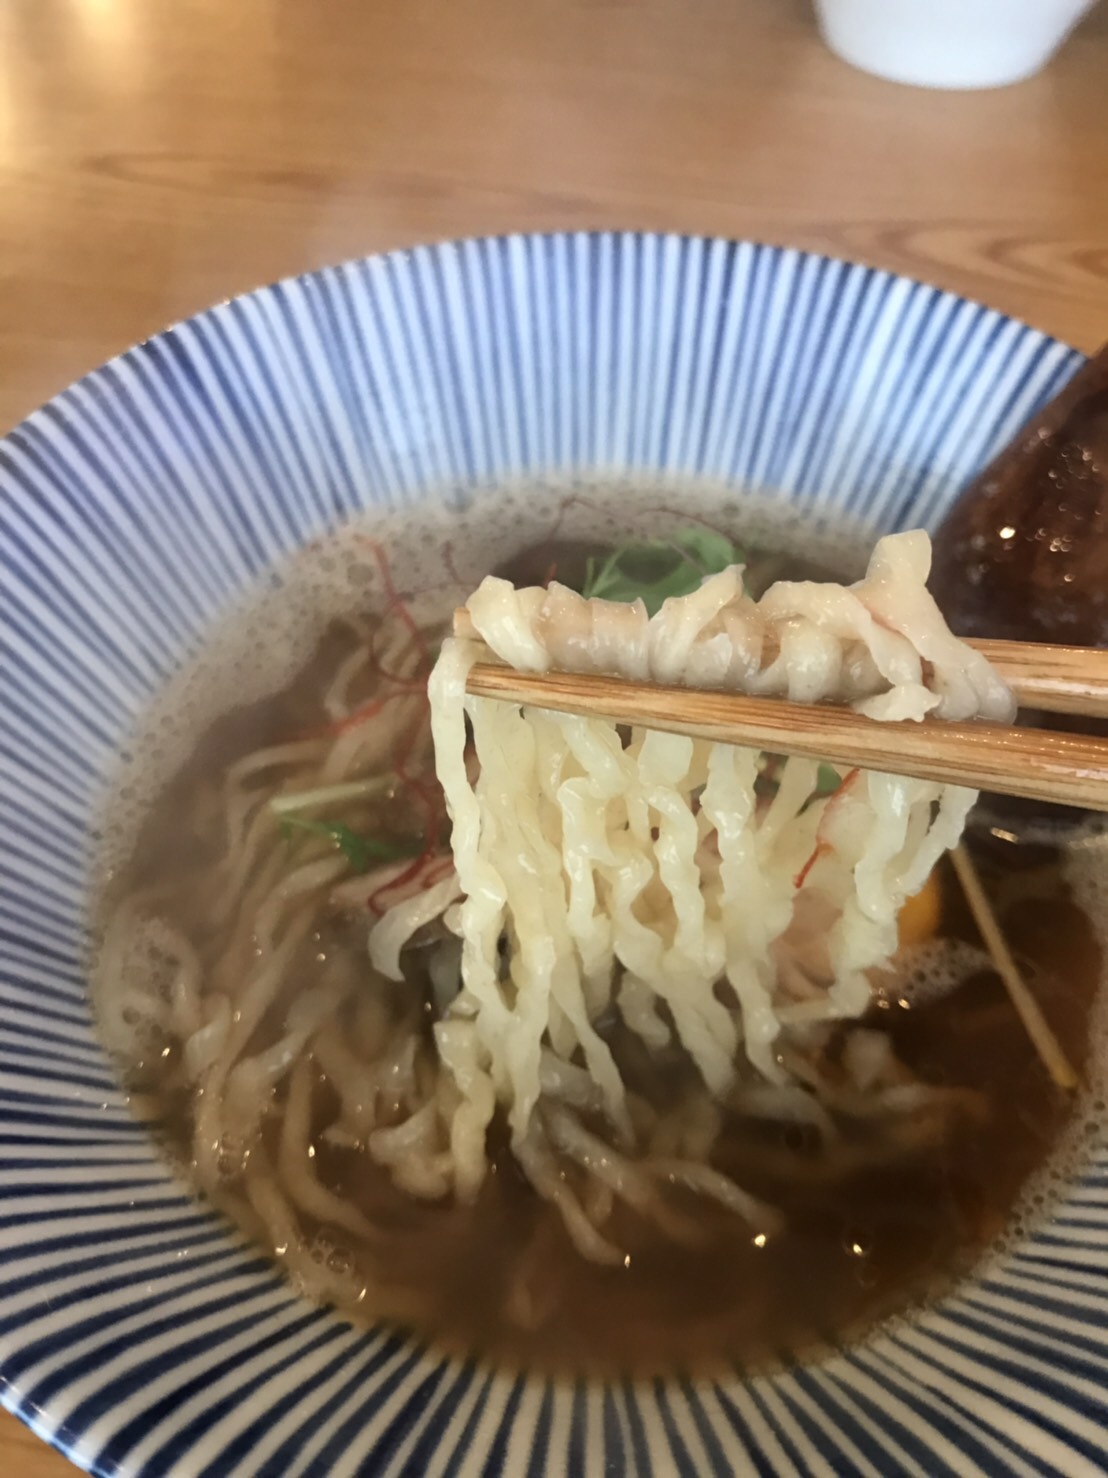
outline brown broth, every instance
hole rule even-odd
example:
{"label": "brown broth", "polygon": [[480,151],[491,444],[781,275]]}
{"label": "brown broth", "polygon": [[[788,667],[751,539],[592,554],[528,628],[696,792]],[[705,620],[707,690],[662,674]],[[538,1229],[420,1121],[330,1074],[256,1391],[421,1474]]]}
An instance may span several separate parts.
{"label": "brown broth", "polygon": [[[857,1338],[886,1315],[915,1308],[952,1286],[1003,1233],[1035,1172],[1048,1162],[1074,1112],[1073,1101],[1051,1084],[995,976],[982,973],[950,997],[905,1010],[891,992],[871,1013],[873,1024],[891,1033],[899,1057],[927,1083],[977,1090],[989,1106],[981,1118],[961,1117],[940,1138],[887,1163],[828,1179],[797,1128],[729,1118],[712,1159],[719,1169],[784,1210],[788,1228],[757,1246],[749,1227],[708,1202],[677,1199],[704,1230],[701,1245],[682,1247],[629,1213],[617,1214],[614,1237],[629,1255],[625,1268],[590,1265],[572,1248],[556,1212],[535,1195],[506,1152],[499,1153],[476,1204],[469,1207],[413,1201],[363,1154],[317,1142],[316,1169],[327,1186],[356,1203],[385,1235],[365,1270],[376,1283],[419,1286],[419,1307],[409,1320],[438,1346],[515,1366],[561,1372],[646,1375],[674,1371],[710,1371],[734,1364],[759,1370]],[[131,859],[111,888],[114,896],[134,885],[171,888],[168,913],[188,931],[203,958],[212,949],[190,881],[217,850],[210,799],[213,780],[242,753],[319,729],[321,692],[345,640],[332,632],[303,672],[278,697],[229,713],[209,730],[149,816]],[[1094,930],[1067,892],[1056,855],[994,846],[978,854],[984,878],[1046,1016],[1075,1065],[1084,1065],[1101,954]],[[346,951],[354,965],[364,957],[364,934],[326,923],[305,949],[298,980],[311,982],[314,954]],[[189,1163],[191,1099],[177,1088],[162,1096],[168,1148],[177,1163]],[[506,1318],[506,1303],[524,1263],[534,1270],[533,1328]],[[975,931],[945,870],[941,933],[973,940]],[[383,1310],[371,1295],[353,1316],[371,1319]],[[329,1089],[318,1089],[315,1107],[322,1120],[330,1108]],[[528,561],[545,569],[560,552],[550,547]]]}

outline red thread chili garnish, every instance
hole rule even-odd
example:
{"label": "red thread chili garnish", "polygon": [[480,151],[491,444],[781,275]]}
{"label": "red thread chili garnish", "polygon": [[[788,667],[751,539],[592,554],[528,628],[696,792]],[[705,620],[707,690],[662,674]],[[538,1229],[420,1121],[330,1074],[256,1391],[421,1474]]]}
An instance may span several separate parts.
{"label": "red thread chili garnish", "polygon": [[[404,696],[420,695],[423,699],[414,723],[405,726],[396,738],[392,760],[397,779],[396,794],[404,793],[423,814],[423,843],[417,856],[390,879],[372,891],[366,901],[370,910],[379,915],[386,912],[388,895],[405,889],[422,873],[440,845],[446,807],[435,778],[412,775],[408,769],[409,758],[421,750],[420,740],[429,722],[430,710],[425,686],[433,663],[426,637],[396,587],[386,551],[377,539],[361,534],[358,540],[370,549],[377,565],[386,596],[385,617],[393,613],[409,633],[401,655],[415,649],[417,656],[416,677],[406,676],[388,670],[376,656],[377,628],[370,634],[369,664],[376,678],[392,684],[396,690],[374,698],[321,732],[339,735],[380,714],[389,704]],[[428,880],[438,881],[454,865],[451,856],[434,863]],[[444,546],[444,558],[452,574],[456,574],[451,546]]]}
{"label": "red thread chili garnish", "polygon": [[442,858],[429,869],[426,881],[426,887],[432,887],[444,880],[454,869],[454,862],[452,854]]}
{"label": "red thread chili garnish", "polygon": [[[557,514],[545,538],[545,542],[553,541],[560,533],[566,517],[571,508],[578,507],[600,514],[606,522],[617,531],[627,533],[627,527],[617,517],[613,517],[611,508],[579,494],[570,494],[559,502]],[[666,515],[681,525],[696,524],[726,538],[732,537],[729,533],[708,519],[685,510],[665,505],[652,505],[641,510],[639,517],[660,514]]]}
{"label": "red thread chili garnish", "polygon": [[424,635],[395,586],[387,553],[379,541],[363,534],[360,540],[370,548],[378,567],[387,598],[387,611],[394,611],[410,633],[412,642],[420,652],[420,663],[426,675],[431,666],[430,654]]}
{"label": "red thread chili garnish", "polygon": [[327,726],[325,732],[337,735],[348,731],[380,713],[389,703],[409,695],[405,692],[395,692],[374,699],[361,706],[342,719]]}
{"label": "red thread chili garnish", "polygon": [[794,887],[798,890],[803,887],[809,873],[817,861],[831,850],[830,844],[821,840],[816,845],[812,853],[803,866],[793,879]]}
{"label": "red thread chili garnish", "polygon": [[814,850],[801,869],[794,877],[794,887],[799,890],[804,884],[811,870],[819,858],[833,850],[830,843],[818,837],[818,833],[822,829],[831,810],[844,796],[847,790],[861,773],[859,766],[849,770],[828,800],[817,830],[817,842]]}

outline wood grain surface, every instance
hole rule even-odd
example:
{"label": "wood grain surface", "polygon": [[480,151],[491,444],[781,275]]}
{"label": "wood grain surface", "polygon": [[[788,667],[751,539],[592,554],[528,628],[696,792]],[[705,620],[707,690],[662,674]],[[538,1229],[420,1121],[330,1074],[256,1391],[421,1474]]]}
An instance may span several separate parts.
{"label": "wood grain surface", "polygon": [[[528,228],[619,226],[661,228],[772,240],[862,259],[973,295],[1088,350],[1108,338],[1108,13],[1102,4],[1041,76],[997,92],[946,94],[898,87],[851,70],[821,47],[806,0],[3,0],[0,20],[0,428],[6,428],[82,372],[180,317],[263,282],[357,254],[427,239]],[[9,1417],[0,1416],[0,1474],[60,1478],[67,1465]]]}
{"label": "wood grain surface", "polygon": [[469,694],[686,736],[712,743],[735,743],[774,754],[797,755],[833,763],[1059,804],[1108,812],[1108,760],[1102,739],[1015,725],[925,719],[892,724],[863,716],[844,706],[796,702],[739,693],[630,680],[592,673],[518,671],[498,662],[479,663],[469,670],[466,687]]}

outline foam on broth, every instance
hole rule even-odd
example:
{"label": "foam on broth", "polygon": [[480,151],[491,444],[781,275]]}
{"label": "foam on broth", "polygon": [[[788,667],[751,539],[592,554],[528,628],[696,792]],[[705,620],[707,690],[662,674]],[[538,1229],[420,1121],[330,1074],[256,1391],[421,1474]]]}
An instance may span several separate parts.
{"label": "foam on broth", "polygon": [[[366,1298],[352,1314],[406,1318],[442,1346],[536,1369],[642,1374],[740,1364],[760,1368],[864,1334],[879,1318],[916,1309],[1042,1220],[1087,1153],[1104,1079],[1100,986],[1108,906],[1101,837],[1093,831],[1068,851],[993,842],[978,849],[978,861],[1003,923],[1055,1031],[1089,1087],[1075,1104],[1051,1086],[998,981],[983,965],[971,923],[951,875],[943,874],[941,943],[917,952],[873,1007],[873,1025],[891,1034],[899,1055],[927,1081],[981,1090],[991,1106],[986,1119],[908,1159],[826,1184],[813,1174],[802,1142],[783,1145],[796,1174],[781,1181],[782,1124],[723,1133],[714,1162],[746,1188],[784,1207],[790,1230],[760,1245],[736,1219],[698,1201],[707,1244],[689,1250],[629,1222],[622,1227],[631,1265],[614,1271],[585,1263],[569,1244],[555,1212],[533,1194],[504,1152],[474,1207],[413,1202],[362,1157],[318,1141],[316,1166],[325,1182],[387,1229],[384,1282],[416,1284],[419,1298],[396,1307]],[[769,549],[854,577],[870,542],[851,529],[710,489],[608,486],[517,490],[479,498],[466,511],[417,509],[354,524],[306,549],[217,627],[201,652],[147,710],[125,755],[104,815],[98,916],[137,879],[155,880],[177,869],[203,787],[236,757],[319,724],[322,666],[335,659],[334,623],[351,614],[370,617],[386,603],[379,567],[368,551],[367,534],[387,545],[394,582],[421,622],[445,621],[483,575],[557,539],[564,559],[629,537],[651,537],[701,518],[754,548]],[[190,1101],[184,1093],[157,1094],[154,1106],[166,1124],[166,1152],[188,1174]],[[357,1264],[358,1250],[327,1227],[315,1229],[317,1256]],[[98,970],[94,950],[94,991],[113,988]]]}

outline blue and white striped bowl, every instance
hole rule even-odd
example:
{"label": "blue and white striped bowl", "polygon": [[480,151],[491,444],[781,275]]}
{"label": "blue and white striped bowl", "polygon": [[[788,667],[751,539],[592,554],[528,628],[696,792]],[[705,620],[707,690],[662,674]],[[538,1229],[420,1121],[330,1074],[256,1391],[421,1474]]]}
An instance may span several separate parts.
{"label": "blue and white striped bowl", "polygon": [[523,476],[634,470],[764,487],[805,507],[839,508],[877,530],[937,522],[962,484],[1077,367],[1081,356],[1026,326],[932,288],[850,264],[768,247],[675,237],[576,234],[466,242],[355,262],[230,301],[133,349],[60,395],[0,442],[0,1370],[3,1402],[80,1464],[100,1474],[841,1474],[1102,1473],[1108,1414],[1108,1162],[1098,1161],[1043,1230],[923,1317],[813,1365],[767,1377],[602,1385],[493,1374],[382,1332],[361,1331],[291,1295],[271,1268],[184,1193],[131,1118],[90,1024],[82,952],[91,811],[133,718],[217,614],[275,560],[353,512]]}

